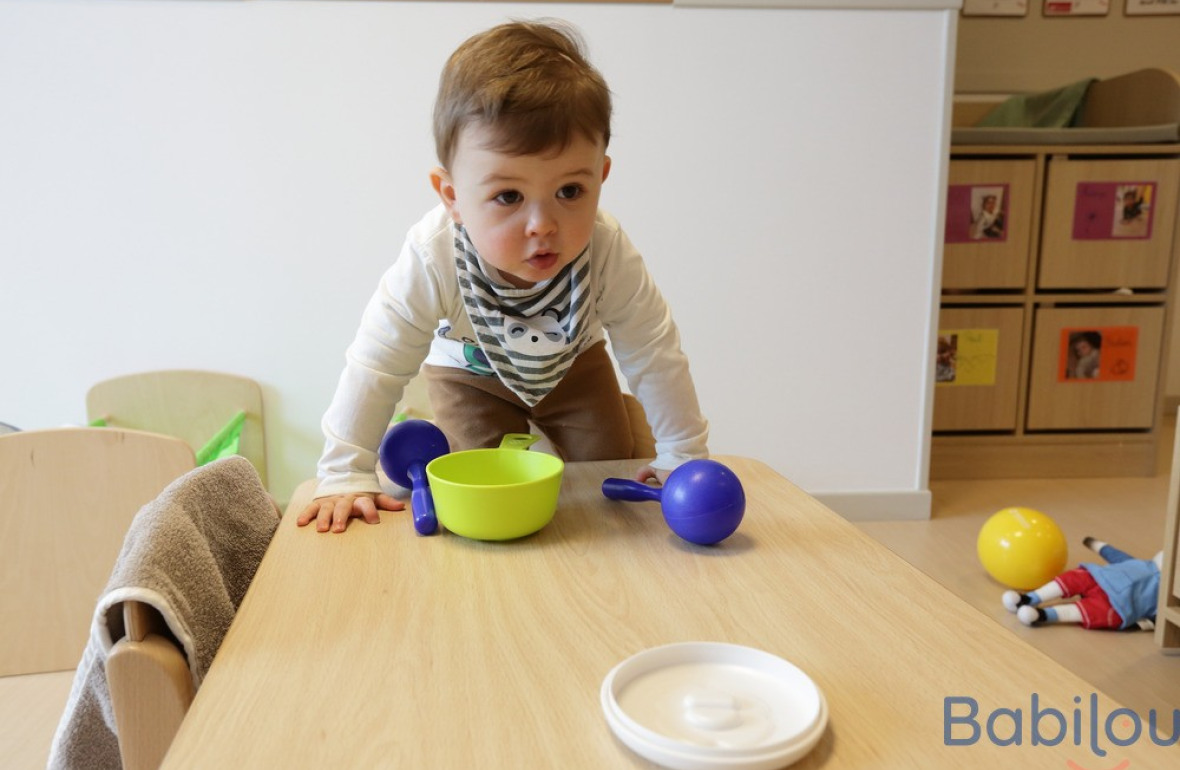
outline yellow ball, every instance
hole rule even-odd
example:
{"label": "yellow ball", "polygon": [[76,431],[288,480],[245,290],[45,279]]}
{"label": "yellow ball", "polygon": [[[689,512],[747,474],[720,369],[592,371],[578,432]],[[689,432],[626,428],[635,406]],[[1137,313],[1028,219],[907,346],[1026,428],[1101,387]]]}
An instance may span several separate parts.
{"label": "yellow ball", "polygon": [[1022,591],[1032,590],[1042,586],[1064,571],[1068,557],[1068,547],[1062,531],[1049,516],[1033,509],[1021,507],[1010,507],[998,511],[985,522],[978,535],[977,552],[981,564],[994,579],[1007,587]]}

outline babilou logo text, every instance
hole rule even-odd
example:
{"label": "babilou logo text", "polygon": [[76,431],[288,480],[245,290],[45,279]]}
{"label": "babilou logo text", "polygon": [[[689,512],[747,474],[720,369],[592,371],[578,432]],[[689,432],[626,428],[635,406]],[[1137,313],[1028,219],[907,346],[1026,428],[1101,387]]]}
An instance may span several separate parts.
{"label": "babilou logo text", "polygon": [[1073,706],[1064,710],[1044,704],[1038,693],[1033,693],[1027,706],[1013,708],[1001,707],[982,714],[977,699],[966,696],[949,696],[944,698],[943,721],[945,746],[972,746],[984,739],[998,746],[1056,746],[1063,743],[1085,748],[1098,757],[1106,757],[1109,747],[1126,747],[1146,740],[1163,747],[1175,745],[1180,737],[1180,708],[1160,715],[1153,708],[1145,718],[1128,708],[1115,708],[1106,713],[1100,713],[1097,693],[1091,693],[1087,700],[1080,696],[1073,697]]}

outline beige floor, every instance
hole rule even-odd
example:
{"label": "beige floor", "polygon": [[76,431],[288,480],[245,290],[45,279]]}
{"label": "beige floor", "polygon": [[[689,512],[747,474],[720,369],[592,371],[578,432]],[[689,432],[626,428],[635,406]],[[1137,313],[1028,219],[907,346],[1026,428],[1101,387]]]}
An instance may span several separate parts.
{"label": "beige floor", "polygon": [[[1093,683],[1095,687],[1142,715],[1152,709],[1169,716],[1180,704],[1180,656],[1162,654],[1151,633],[1087,631],[1077,626],[1025,627],[1001,606],[1000,597],[1004,589],[984,572],[974,553],[978,530],[992,513],[1007,506],[1022,505],[1049,514],[1064,531],[1070,548],[1070,567],[1081,561],[1102,561],[1082,545],[1082,538],[1088,535],[1103,539],[1138,557],[1149,558],[1162,548],[1174,425],[1172,419],[1163,433],[1157,474],[1152,478],[954,481],[932,481],[933,513],[930,521],[862,522],[862,529],[1045,655]],[[1004,661],[996,661],[997,675],[1002,675]]]}

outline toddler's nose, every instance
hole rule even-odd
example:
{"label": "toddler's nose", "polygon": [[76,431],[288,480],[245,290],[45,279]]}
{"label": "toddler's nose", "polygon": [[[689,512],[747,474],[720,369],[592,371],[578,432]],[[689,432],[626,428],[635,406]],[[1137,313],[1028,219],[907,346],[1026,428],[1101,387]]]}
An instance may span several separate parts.
{"label": "toddler's nose", "polygon": [[528,219],[527,226],[527,232],[529,236],[534,237],[552,234],[556,230],[557,224],[556,218],[551,214],[546,206],[538,206],[533,208]]}

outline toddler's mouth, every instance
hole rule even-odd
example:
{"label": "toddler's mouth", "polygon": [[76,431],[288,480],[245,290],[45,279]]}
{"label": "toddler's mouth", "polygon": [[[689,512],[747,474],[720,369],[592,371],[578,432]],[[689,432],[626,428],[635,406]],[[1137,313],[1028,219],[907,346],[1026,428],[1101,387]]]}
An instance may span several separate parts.
{"label": "toddler's mouth", "polygon": [[544,271],[553,267],[556,263],[558,259],[558,254],[554,252],[540,252],[535,254],[526,261],[532,267],[537,270]]}

